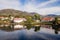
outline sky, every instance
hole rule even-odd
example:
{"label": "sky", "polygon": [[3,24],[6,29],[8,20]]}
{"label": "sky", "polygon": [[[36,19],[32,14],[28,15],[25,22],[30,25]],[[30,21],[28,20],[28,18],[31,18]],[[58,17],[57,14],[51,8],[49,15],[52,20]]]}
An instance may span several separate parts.
{"label": "sky", "polygon": [[14,9],[22,11],[33,12],[40,13],[38,14],[44,15],[51,14],[55,14],[60,15],[60,0],[0,0],[0,10],[3,9]]}

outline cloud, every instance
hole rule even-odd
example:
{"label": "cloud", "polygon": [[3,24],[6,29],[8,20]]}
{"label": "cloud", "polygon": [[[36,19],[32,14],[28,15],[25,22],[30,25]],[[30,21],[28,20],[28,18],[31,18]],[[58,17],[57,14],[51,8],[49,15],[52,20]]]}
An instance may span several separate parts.
{"label": "cloud", "polygon": [[38,14],[39,13],[43,15],[52,14],[57,14],[57,16],[60,12],[60,7],[52,7],[48,8],[43,8],[38,11],[37,9]]}
{"label": "cloud", "polygon": [[53,3],[59,0],[48,0],[50,1],[43,2],[38,5],[37,3],[37,5],[33,3],[36,1],[31,2],[33,1],[28,2],[24,7],[24,11],[32,12],[36,12],[42,15],[53,14],[54,14],[58,13],[59,15],[60,11],[59,12],[60,8],[59,6],[53,6],[55,7],[51,6],[53,7],[47,7],[47,5],[51,4],[49,3]]}
{"label": "cloud", "polygon": [[[21,0],[0,0],[0,9],[8,9],[9,8],[10,9],[11,8],[11,9],[21,10],[21,11],[27,11],[27,12],[36,12],[42,15],[51,14],[51,13],[55,13],[56,14],[57,12],[60,13],[59,9],[60,10],[60,7],[59,6],[56,6],[57,5],[54,6],[51,3],[55,3],[56,4],[55,2],[58,2],[59,0],[48,0],[48,1],[43,0],[42,2],[41,0],[23,0],[21,1]],[[47,6],[49,5],[50,7]],[[38,3],[39,2],[39,3]],[[52,5],[52,6],[51,5]],[[56,13],[55,12],[56,12]]]}
{"label": "cloud", "polygon": [[0,0],[0,9],[4,9],[8,8],[19,9],[19,8],[21,4],[19,1],[20,0]]}

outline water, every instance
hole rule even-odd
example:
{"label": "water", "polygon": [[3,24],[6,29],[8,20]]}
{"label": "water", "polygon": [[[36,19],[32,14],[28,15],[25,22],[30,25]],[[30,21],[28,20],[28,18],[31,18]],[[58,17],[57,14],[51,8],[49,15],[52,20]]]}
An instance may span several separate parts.
{"label": "water", "polygon": [[11,30],[13,31],[8,30],[10,31],[4,30],[1,29],[0,32],[0,40],[60,40],[60,31],[59,34],[55,34],[53,29],[43,28],[44,27],[39,28],[41,27],[37,28],[36,27],[34,28],[35,27],[31,28],[32,27],[28,28],[28,26],[25,30],[24,28],[19,30]]}

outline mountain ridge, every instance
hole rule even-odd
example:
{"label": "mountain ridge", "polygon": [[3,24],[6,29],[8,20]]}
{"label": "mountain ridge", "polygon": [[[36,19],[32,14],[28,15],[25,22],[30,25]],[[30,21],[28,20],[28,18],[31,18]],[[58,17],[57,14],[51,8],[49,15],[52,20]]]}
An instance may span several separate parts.
{"label": "mountain ridge", "polygon": [[3,9],[1,10],[0,11],[0,15],[20,15],[20,16],[24,15],[22,16],[27,15],[25,16],[29,15],[27,16],[32,16],[38,13],[33,13],[35,14],[31,13],[30,13],[23,11],[12,9]]}

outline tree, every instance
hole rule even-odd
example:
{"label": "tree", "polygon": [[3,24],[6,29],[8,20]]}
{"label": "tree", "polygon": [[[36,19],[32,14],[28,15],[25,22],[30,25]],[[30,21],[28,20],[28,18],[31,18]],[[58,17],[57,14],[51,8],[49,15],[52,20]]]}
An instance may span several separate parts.
{"label": "tree", "polygon": [[27,21],[23,22],[25,23],[25,26],[27,26],[28,31],[31,27],[32,29],[32,23],[33,21],[31,16],[26,17]]}
{"label": "tree", "polygon": [[40,15],[36,14],[34,16],[35,21],[36,20],[40,20],[41,21]]}

